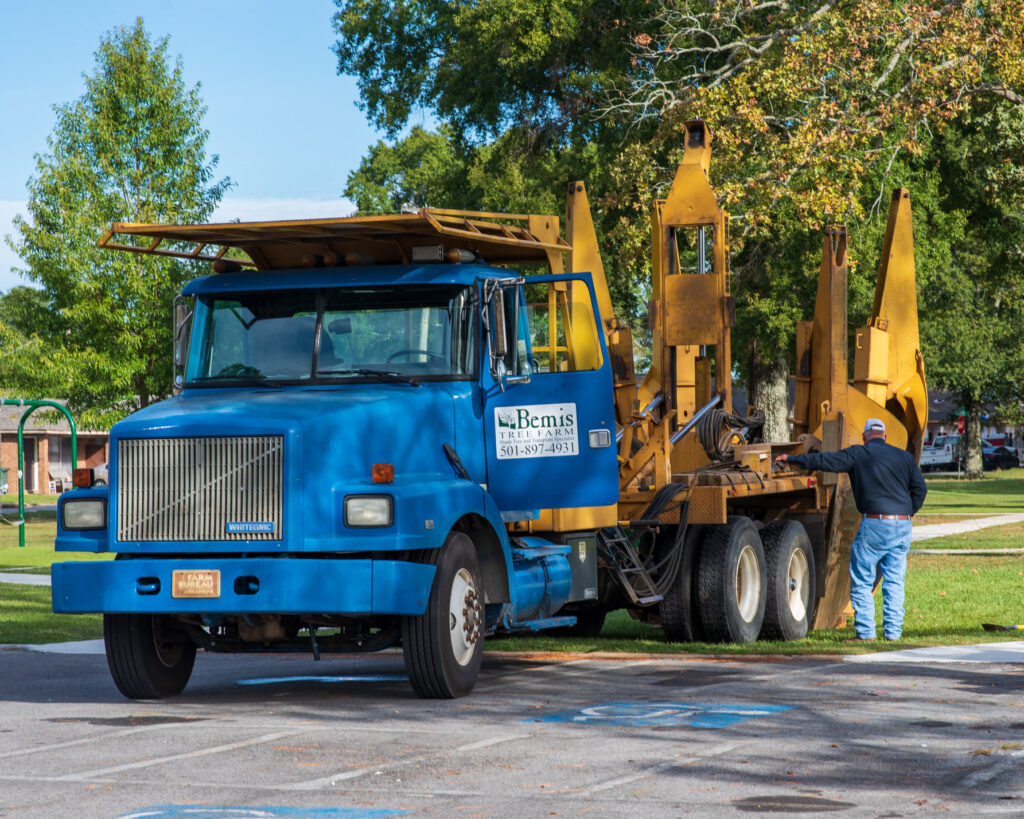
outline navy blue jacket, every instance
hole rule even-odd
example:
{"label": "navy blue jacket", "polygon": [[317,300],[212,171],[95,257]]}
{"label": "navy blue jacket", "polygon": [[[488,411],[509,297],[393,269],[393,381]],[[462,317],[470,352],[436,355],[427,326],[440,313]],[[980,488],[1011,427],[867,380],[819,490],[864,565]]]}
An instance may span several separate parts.
{"label": "navy blue jacket", "polygon": [[910,453],[888,444],[880,438],[872,438],[862,445],[854,445],[838,451],[790,455],[786,462],[799,467],[830,472],[849,472],[857,509],[863,514],[887,514],[914,515],[923,504],[927,490],[921,471]]}

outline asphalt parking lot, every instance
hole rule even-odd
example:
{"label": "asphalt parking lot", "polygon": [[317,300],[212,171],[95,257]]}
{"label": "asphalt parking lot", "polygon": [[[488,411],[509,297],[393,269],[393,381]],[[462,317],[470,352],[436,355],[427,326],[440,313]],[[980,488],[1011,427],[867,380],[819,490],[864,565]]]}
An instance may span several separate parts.
{"label": "asphalt parking lot", "polygon": [[1024,813],[1024,666],[1016,662],[912,662],[909,655],[882,663],[835,658],[519,657],[489,653],[475,693],[459,701],[423,701],[412,696],[399,653],[349,657],[199,655],[191,683],[182,696],[166,701],[128,702],[113,688],[102,653],[46,653],[7,647],[0,654],[0,815],[7,817],[385,817],[402,815],[436,817],[628,816],[828,814],[902,816],[945,812],[972,815]]}

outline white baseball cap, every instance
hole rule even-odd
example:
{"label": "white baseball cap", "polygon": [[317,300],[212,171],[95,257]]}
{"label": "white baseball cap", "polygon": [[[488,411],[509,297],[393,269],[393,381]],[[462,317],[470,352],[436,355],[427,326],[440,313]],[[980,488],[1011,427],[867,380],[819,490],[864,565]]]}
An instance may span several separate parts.
{"label": "white baseball cap", "polygon": [[865,422],[864,433],[875,431],[885,432],[885,426],[882,420],[875,418],[870,418]]}

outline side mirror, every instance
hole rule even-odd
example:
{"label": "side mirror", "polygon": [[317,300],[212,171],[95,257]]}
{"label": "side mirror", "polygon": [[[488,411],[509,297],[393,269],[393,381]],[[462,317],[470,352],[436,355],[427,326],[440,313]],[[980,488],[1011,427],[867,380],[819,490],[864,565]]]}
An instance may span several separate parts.
{"label": "side mirror", "polygon": [[492,302],[493,318],[491,344],[493,356],[503,361],[507,354],[507,330],[505,318],[504,295],[504,290],[500,287],[495,290]]}
{"label": "side mirror", "polygon": [[184,377],[180,371],[186,366],[193,313],[193,303],[191,297],[184,297],[180,296],[175,299],[174,312],[173,362],[174,367],[173,382],[173,389],[174,395],[180,393],[184,382]]}
{"label": "side mirror", "polygon": [[[506,280],[494,288],[490,297],[491,312],[490,339],[490,350],[491,372],[503,393],[509,384],[530,383],[530,375],[509,375],[508,360],[511,354],[514,359],[526,360],[525,342],[518,338],[520,315],[520,297],[523,280]],[[506,298],[512,298],[512,308],[511,327],[506,311]],[[509,288],[507,296],[505,287]]]}

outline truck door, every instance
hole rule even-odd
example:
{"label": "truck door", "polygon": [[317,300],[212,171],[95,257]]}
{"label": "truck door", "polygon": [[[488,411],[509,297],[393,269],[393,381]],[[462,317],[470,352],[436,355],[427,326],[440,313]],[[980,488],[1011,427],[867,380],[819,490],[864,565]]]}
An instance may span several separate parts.
{"label": "truck door", "polygon": [[618,500],[618,471],[611,368],[589,275],[575,273],[489,281],[484,288],[485,315],[488,319],[488,344],[484,369],[486,458],[488,489],[502,512],[513,514],[541,509],[604,506]]}

